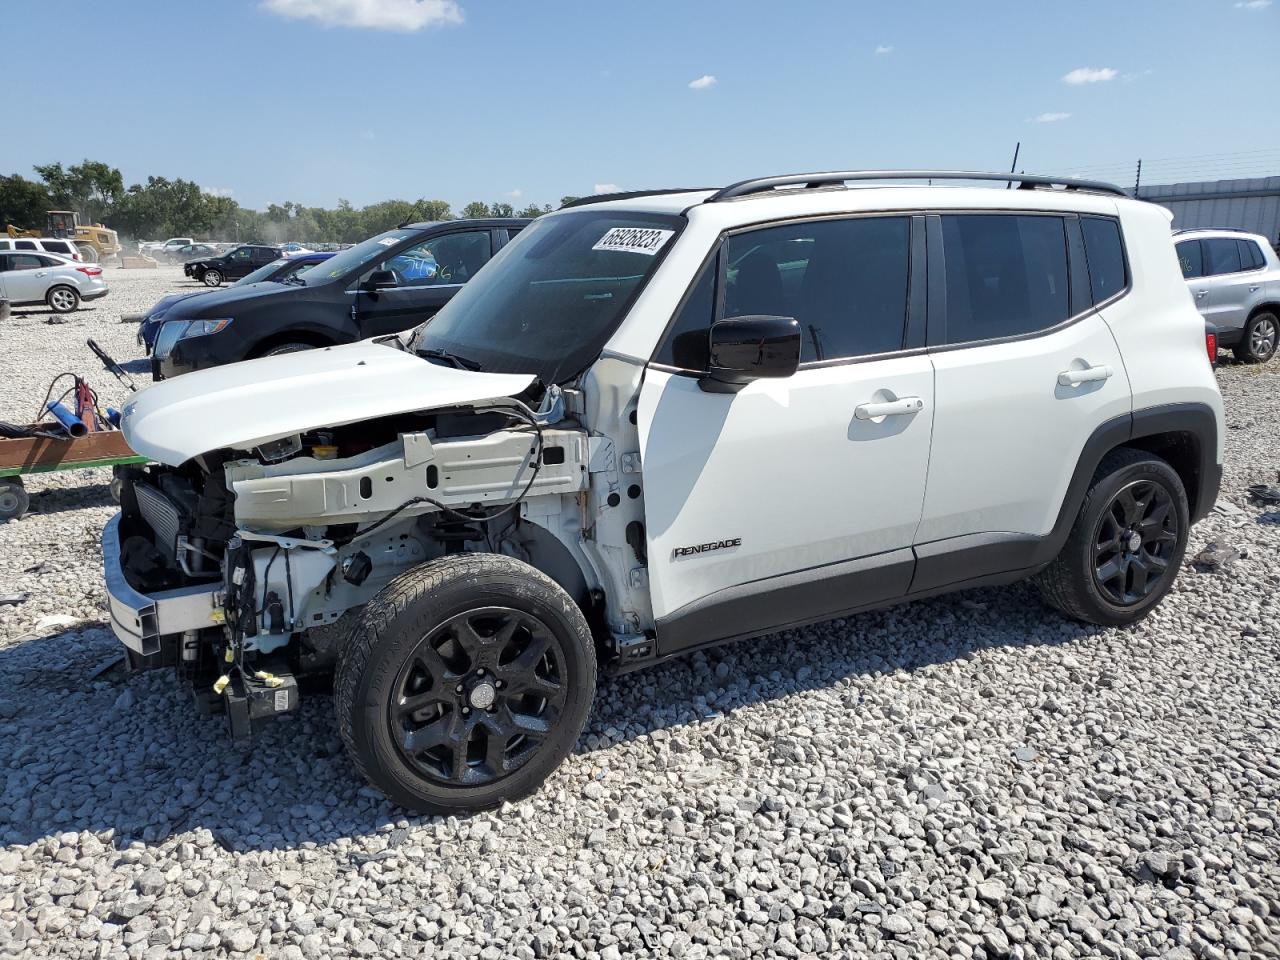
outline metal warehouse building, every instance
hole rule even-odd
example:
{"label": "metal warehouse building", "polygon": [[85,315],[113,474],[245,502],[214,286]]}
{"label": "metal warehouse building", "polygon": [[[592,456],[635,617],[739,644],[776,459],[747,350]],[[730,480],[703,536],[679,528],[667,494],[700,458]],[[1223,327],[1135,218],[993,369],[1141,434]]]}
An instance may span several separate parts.
{"label": "metal warehouse building", "polygon": [[1263,235],[1274,245],[1280,242],[1280,176],[1262,178],[1191,182],[1140,187],[1138,194],[1140,199],[1160,204],[1174,213],[1174,229],[1199,228],[1233,228]]}

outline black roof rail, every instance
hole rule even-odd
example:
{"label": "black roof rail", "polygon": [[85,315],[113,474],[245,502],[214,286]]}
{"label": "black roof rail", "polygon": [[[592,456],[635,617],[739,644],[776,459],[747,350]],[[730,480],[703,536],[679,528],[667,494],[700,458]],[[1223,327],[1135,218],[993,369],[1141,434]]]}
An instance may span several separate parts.
{"label": "black roof rail", "polygon": [[[1176,235],[1192,232],[1217,232],[1238,233],[1252,235],[1261,235],[1256,232],[1245,228],[1229,227],[1189,227],[1179,229],[1172,232]],[[1160,200],[1173,199],[1175,198],[1158,198]]]}
{"label": "black roof rail", "polygon": [[558,209],[565,209],[603,202],[691,192],[703,192],[717,189],[713,187],[692,187],[688,188],[672,188],[618,192],[582,197],[561,205]]}
{"label": "black roof rail", "polygon": [[1034,189],[1038,187],[1061,187],[1068,190],[1079,190],[1128,197],[1127,193],[1118,186],[1105,182],[1056,177],[1020,174],[946,170],[861,170],[773,176],[741,181],[722,188],[705,202],[717,202],[765,193],[780,187],[794,187],[815,188],[837,185],[852,181],[911,180],[967,180],[1017,183],[1020,189]]}

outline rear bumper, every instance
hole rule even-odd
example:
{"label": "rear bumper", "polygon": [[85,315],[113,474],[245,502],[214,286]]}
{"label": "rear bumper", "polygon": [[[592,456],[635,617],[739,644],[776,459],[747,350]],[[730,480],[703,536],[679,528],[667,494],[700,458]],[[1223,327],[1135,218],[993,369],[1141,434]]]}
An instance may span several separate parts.
{"label": "rear bumper", "polygon": [[101,540],[108,609],[113,631],[122,644],[142,656],[149,656],[161,651],[161,637],[218,626],[222,621],[218,589],[206,584],[144,594],[133,588],[126,580],[121,562],[119,534],[120,515],[116,514],[105,526]]}
{"label": "rear bumper", "polygon": [[81,293],[81,299],[85,301],[94,300],[106,296],[110,292],[109,288],[105,288],[85,291]]}

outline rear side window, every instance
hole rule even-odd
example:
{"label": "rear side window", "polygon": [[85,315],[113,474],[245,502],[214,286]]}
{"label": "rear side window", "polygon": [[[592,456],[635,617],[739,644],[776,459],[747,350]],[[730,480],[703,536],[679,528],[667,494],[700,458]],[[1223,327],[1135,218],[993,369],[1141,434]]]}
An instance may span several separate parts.
{"label": "rear side window", "polygon": [[1070,316],[1066,231],[1061,216],[979,215],[942,216],[946,296],[946,343],[954,344],[1035,333],[1064,321]]}
{"label": "rear side window", "polygon": [[1081,223],[1084,239],[1093,303],[1098,304],[1120,293],[1128,284],[1124,251],[1118,222],[1108,218],[1082,217]]}
{"label": "rear side window", "polygon": [[40,257],[32,254],[12,254],[8,256],[9,266],[9,270],[24,270],[37,269],[45,265]]}
{"label": "rear side window", "polygon": [[70,255],[71,252],[67,243],[60,241],[44,241],[43,246],[45,251],[57,254],[61,254]]}
{"label": "rear side window", "polygon": [[1201,245],[1198,240],[1189,240],[1177,244],[1176,249],[1179,263],[1184,279],[1198,278],[1204,275]]}
{"label": "rear side window", "polygon": [[35,250],[38,248],[33,240],[17,240],[15,243],[15,249],[26,250]]}
{"label": "rear side window", "polygon": [[1201,243],[1205,264],[1204,274],[1211,276],[1239,272],[1241,268],[1240,254],[1237,242],[1234,238],[1211,238],[1202,239]]}
{"label": "rear side window", "polygon": [[1250,270],[1262,267],[1265,261],[1261,252],[1256,242],[1248,240],[1237,240],[1242,270]]}

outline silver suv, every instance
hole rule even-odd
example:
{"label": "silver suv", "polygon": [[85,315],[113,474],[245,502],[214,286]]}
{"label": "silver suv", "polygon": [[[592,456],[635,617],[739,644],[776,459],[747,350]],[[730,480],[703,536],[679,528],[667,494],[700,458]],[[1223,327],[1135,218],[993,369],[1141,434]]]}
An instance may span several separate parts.
{"label": "silver suv", "polygon": [[1177,235],[1176,248],[1182,271],[1202,316],[1217,327],[1218,343],[1224,347],[1232,347],[1237,358],[1249,362],[1265,362],[1274,356],[1280,336],[1280,259],[1262,236],[1234,230],[1181,230]]}

